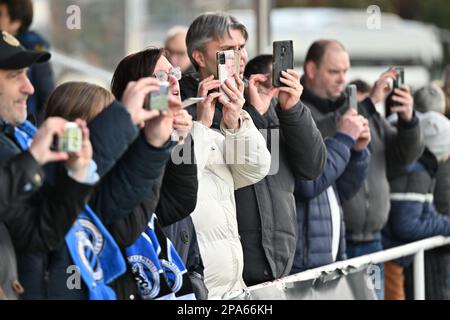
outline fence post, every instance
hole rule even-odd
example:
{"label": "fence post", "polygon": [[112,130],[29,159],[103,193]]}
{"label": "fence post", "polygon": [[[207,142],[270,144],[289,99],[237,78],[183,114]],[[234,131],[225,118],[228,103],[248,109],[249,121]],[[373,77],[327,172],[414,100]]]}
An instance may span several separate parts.
{"label": "fence post", "polygon": [[414,256],[414,263],[413,267],[414,271],[414,299],[417,300],[425,300],[425,277],[424,254],[424,250],[422,250],[417,252]]}

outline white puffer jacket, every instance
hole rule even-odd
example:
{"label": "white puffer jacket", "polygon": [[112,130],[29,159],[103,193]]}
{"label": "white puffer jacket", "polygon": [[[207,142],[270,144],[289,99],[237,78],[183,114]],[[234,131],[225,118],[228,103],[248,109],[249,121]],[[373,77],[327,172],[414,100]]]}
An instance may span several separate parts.
{"label": "white puffer jacket", "polygon": [[246,287],[242,278],[243,266],[243,253],[238,232],[234,191],[243,187],[254,184],[263,179],[269,172],[271,157],[263,137],[254,125],[248,113],[242,110],[241,119],[241,128],[234,133],[225,129],[222,122],[221,129],[222,133],[208,128],[195,121],[192,136],[193,136],[198,169],[199,190],[196,209],[191,215],[196,229],[200,250],[204,265],[205,283],[209,291],[210,299],[226,298],[242,291]]}

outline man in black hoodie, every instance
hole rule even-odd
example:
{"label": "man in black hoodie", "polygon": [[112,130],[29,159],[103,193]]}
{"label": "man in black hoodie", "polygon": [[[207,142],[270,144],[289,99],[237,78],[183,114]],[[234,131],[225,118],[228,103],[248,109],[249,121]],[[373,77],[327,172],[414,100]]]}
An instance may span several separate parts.
{"label": "man in black hoodie", "polygon": [[[295,179],[314,179],[322,173],[326,159],[326,148],[307,107],[299,101],[303,89],[299,82],[299,74],[293,70],[289,70],[283,74],[282,82],[287,86],[280,90],[278,100],[272,99],[274,91],[264,96],[257,93],[256,82],[266,82],[263,75],[255,76],[249,81],[247,101],[244,108],[250,115],[257,128],[264,131],[269,149],[272,155],[272,165],[269,175],[258,183],[241,189],[235,192],[238,225],[244,256],[244,267],[243,278],[247,285],[253,285],[280,278],[289,274],[293,261],[297,238],[294,193]],[[218,93],[208,93],[221,86],[217,78],[216,55],[217,51],[230,50],[240,51],[241,57],[240,65],[242,77],[248,57],[245,47],[248,37],[247,28],[233,17],[224,13],[214,13],[200,15],[190,26],[186,40],[190,59],[197,72],[185,75],[180,82],[182,98],[202,96],[207,98],[204,102],[214,114],[211,128],[218,129],[222,118],[222,108],[228,107],[216,102]],[[196,105],[188,109],[196,121]]]}
{"label": "man in black hoodie", "polygon": [[[380,232],[387,221],[390,206],[389,193],[388,174],[396,172],[395,167],[404,166],[416,160],[421,154],[423,150],[423,141],[418,119],[415,115],[413,109],[413,100],[406,85],[396,90],[393,99],[397,106],[391,108],[391,112],[399,114],[399,122],[396,128],[392,126],[375,110],[375,105],[385,99],[390,90],[389,85],[389,78],[395,79],[397,75],[395,70],[391,69],[382,75],[373,87],[370,96],[358,105],[359,113],[368,119],[372,137],[369,148],[372,155],[368,177],[363,188],[351,199],[343,204],[346,228],[347,246],[347,254],[349,258],[372,253],[382,249]],[[345,90],[346,74],[350,67],[350,60],[349,55],[342,44],[335,40],[321,40],[314,43],[310,48],[306,57],[304,67],[305,75],[302,80],[305,89],[302,100],[310,109],[319,129],[324,137],[333,136],[336,132],[336,126],[339,120],[349,107],[346,102]],[[377,288],[378,298],[383,298],[383,288]]]}

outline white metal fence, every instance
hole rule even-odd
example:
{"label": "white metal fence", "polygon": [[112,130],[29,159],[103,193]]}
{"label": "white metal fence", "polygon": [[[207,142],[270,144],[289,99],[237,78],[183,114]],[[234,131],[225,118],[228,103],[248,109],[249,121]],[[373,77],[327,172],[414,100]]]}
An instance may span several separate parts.
{"label": "white metal fence", "polygon": [[414,255],[414,296],[415,300],[425,300],[425,279],[424,252],[432,249],[450,244],[450,239],[442,236],[435,237],[415,242],[402,246],[379,252],[339,262],[286,277],[282,279],[254,286],[249,288],[250,292],[260,289],[272,286],[284,288],[289,288],[291,283],[317,279],[325,274],[330,274],[340,270],[345,274],[345,270],[354,268],[357,269],[370,265],[387,262],[396,259],[407,256]]}

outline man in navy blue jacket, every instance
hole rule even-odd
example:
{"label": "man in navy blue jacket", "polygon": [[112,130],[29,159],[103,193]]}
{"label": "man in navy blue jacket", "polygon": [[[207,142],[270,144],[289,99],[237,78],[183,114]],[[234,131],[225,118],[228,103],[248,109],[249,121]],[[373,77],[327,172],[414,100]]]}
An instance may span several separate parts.
{"label": "man in navy blue jacket", "polygon": [[324,173],[313,181],[296,180],[295,194],[297,210],[298,234],[297,244],[293,267],[291,273],[295,273],[333,263],[337,260],[346,260],[345,230],[341,205],[341,201],[349,200],[361,187],[367,175],[370,157],[367,147],[370,142],[371,138],[368,120],[361,116],[353,109],[349,109],[340,120],[337,127],[337,133],[332,137],[325,139],[327,150],[327,160]]}
{"label": "man in navy blue jacket", "polygon": [[[444,115],[431,111],[422,115],[420,120],[424,135],[424,140],[426,148],[419,160],[410,165],[405,167],[394,177],[390,179],[390,194],[391,206],[388,223],[383,230],[383,246],[387,249],[439,235],[450,236],[450,218],[439,213],[433,204],[433,195],[438,164],[447,161],[450,156],[450,122]],[[385,264],[386,268],[386,298],[390,300],[401,300],[405,299],[403,280],[403,267],[410,265],[412,261],[411,257],[406,257]],[[428,295],[435,290],[431,289],[426,290]]]}

